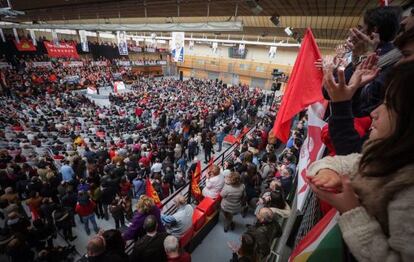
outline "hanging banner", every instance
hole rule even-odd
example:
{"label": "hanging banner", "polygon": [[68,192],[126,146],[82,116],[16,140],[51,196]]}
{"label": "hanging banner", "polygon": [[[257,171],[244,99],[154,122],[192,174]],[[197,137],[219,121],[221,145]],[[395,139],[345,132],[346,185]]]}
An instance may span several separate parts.
{"label": "hanging banner", "polygon": [[52,43],[45,41],[44,44],[48,53],[49,57],[58,58],[62,58],[60,57],[67,58],[79,58],[79,56],[77,52],[76,47],[74,44],[62,43],[58,46],[52,44]]}
{"label": "hanging banner", "polygon": [[113,85],[114,87],[114,92],[116,93],[121,90],[125,90],[125,85],[123,81],[115,81]]}
{"label": "hanging banner", "polygon": [[192,50],[194,49],[194,41],[190,40],[192,41],[189,41],[189,49]]}
{"label": "hanging banner", "polygon": [[32,41],[24,39],[23,39],[18,42],[17,41],[13,41],[15,45],[17,50],[21,52],[25,52],[36,51],[36,48],[32,42]]}
{"label": "hanging banner", "polygon": [[60,45],[58,37],[56,32],[53,28],[51,32],[52,36],[52,41],[55,46],[56,46]]}
{"label": "hanging banner", "polygon": [[142,52],[143,51],[142,47],[138,46],[130,46],[129,49],[130,51],[135,52]]}
{"label": "hanging banner", "polygon": [[306,198],[307,194],[310,189],[306,181],[307,169],[314,161],[318,160],[322,157],[325,147],[322,141],[321,136],[322,129],[327,123],[322,120],[326,109],[325,105],[319,102],[316,102],[308,107],[308,125],[307,136],[302,145],[300,152],[300,156],[298,164],[298,174],[297,197],[297,210],[302,211]]}
{"label": "hanging banner", "polygon": [[275,59],[277,48],[276,46],[271,46],[268,53],[269,58],[273,59],[274,57]]}
{"label": "hanging banner", "polygon": [[17,29],[15,28],[13,28],[13,32],[15,39],[15,40],[18,44],[20,41],[17,31]]}
{"label": "hanging banner", "polygon": [[63,67],[82,67],[84,65],[82,61],[64,61],[66,62],[62,62]]}
{"label": "hanging banner", "polygon": [[51,68],[52,67],[52,63],[50,62],[26,62],[26,67],[32,68],[43,67],[47,67]]}
{"label": "hanging banner", "polygon": [[89,52],[89,48],[87,38],[86,31],[84,30],[79,30],[79,35],[81,43],[81,48],[83,52]]}
{"label": "hanging banner", "polygon": [[128,55],[128,51],[127,42],[126,32],[124,31],[117,31],[117,39],[119,54],[122,55]]}
{"label": "hanging banner", "polygon": [[174,62],[183,62],[184,60],[184,41],[185,33],[183,32],[172,32],[172,53],[171,51],[172,57]]}
{"label": "hanging banner", "polygon": [[243,56],[245,52],[245,44],[239,44],[238,53],[239,55]]}
{"label": "hanging banner", "polygon": [[212,50],[213,54],[216,54],[217,53],[218,43],[217,42],[213,42],[212,45]]}
{"label": "hanging banner", "polygon": [[9,63],[5,62],[0,62],[0,69],[11,69],[12,67]]}
{"label": "hanging banner", "polygon": [[153,33],[151,35],[150,43],[150,47],[154,48],[155,50],[157,46],[156,35],[157,34]]}
{"label": "hanging banner", "polygon": [[6,40],[2,29],[0,27],[0,36],[2,40],[2,42],[6,42]]}
{"label": "hanging banner", "polygon": [[31,29],[29,30],[31,39],[34,46],[37,46],[37,42],[35,32],[33,29]]}
{"label": "hanging banner", "polygon": [[118,61],[115,63],[119,66],[123,66],[127,67],[131,66],[131,65],[130,61]]}
{"label": "hanging banner", "polygon": [[92,66],[107,66],[107,62],[105,61],[93,61],[91,62]]}

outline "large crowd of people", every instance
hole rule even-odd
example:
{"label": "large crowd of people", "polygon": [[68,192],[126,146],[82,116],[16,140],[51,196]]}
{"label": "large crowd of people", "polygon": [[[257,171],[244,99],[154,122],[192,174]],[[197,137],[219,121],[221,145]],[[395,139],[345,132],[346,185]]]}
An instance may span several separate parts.
{"label": "large crowd of people", "polygon": [[[87,245],[87,261],[111,260],[116,261],[191,261],[191,255],[179,247],[180,239],[193,223],[194,206],[181,193],[174,197],[175,212],[167,214],[146,192],[146,182],[150,182],[160,199],[165,199],[188,183],[199,161],[209,164],[216,152],[222,152],[226,136],[240,137],[246,128],[250,130],[222,166],[214,164],[207,169],[201,195],[206,198],[219,199],[224,232],[234,231],[239,226],[234,219],[234,215],[251,213],[256,216],[255,223],[247,226],[240,239],[241,244],[228,243],[232,253],[231,261],[264,261],[270,253],[272,240],[282,235],[281,224],[291,213],[288,197],[292,192],[301,147],[307,133],[307,117],[302,114],[294,119],[289,141],[282,149],[272,131],[275,112],[268,105],[268,98],[262,91],[243,85],[225,86],[221,81],[194,79],[181,81],[170,78],[153,79],[130,76],[127,69],[117,66],[110,67],[92,63],[105,60],[83,60],[83,67],[63,67],[65,61],[52,61],[52,67],[31,67],[32,62],[51,61],[44,57],[21,57],[13,61],[13,68],[1,69],[0,132],[0,181],[1,249],[14,261],[61,261],[69,258],[74,246],[55,246],[57,234],[62,234],[68,244],[77,240],[72,228],[81,223],[86,234],[91,236]],[[323,72],[323,91],[330,104],[326,117],[328,122],[322,137],[329,155],[309,166],[308,183],[317,196],[339,211],[339,225],[344,240],[353,256],[359,261],[411,261],[414,255],[411,247],[413,210],[412,148],[414,115],[410,103],[414,98],[410,85],[413,69],[413,11],[401,20],[398,8],[380,7],[365,11],[360,28],[352,28],[346,43],[338,48],[336,57],[315,63]],[[62,80],[69,75],[78,75],[83,83],[106,86],[118,74],[131,80],[130,91],[109,96],[110,106],[101,106],[80,93],[71,91]],[[97,222],[113,218],[113,229],[102,230]],[[134,241],[131,254],[124,252],[127,241]]]}

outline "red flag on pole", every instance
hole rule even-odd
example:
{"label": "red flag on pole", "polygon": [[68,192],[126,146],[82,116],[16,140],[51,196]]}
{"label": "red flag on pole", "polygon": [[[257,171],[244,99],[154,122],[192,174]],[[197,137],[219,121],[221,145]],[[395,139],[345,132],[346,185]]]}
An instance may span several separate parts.
{"label": "red flag on pole", "polygon": [[199,184],[201,177],[201,165],[200,161],[198,161],[194,172],[191,179],[191,193],[195,199],[200,200],[201,198],[201,191],[199,185]]}
{"label": "red flag on pole", "polygon": [[315,67],[314,62],[321,57],[318,47],[315,40],[310,27],[306,31],[297,57],[284,94],[282,100],[273,128],[275,136],[283,142],[286,143],[289,137],[291,126],[291,122],[294,116],[312,103],[323,100],[322,89],[321,91],[322,84],[323,72]]}
{"label": "red flag on pole", "polygon": [[161,203],[160,199],[158,195],[158,194],[155,189],[154,189],[149,177],[146,180],[146,195],[154,200],[155,204],[159,207],[160,207]]}

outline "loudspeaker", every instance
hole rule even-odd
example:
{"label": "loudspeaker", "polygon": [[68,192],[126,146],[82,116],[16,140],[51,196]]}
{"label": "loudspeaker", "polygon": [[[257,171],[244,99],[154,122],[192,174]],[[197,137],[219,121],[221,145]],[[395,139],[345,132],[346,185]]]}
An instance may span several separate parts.
{"label": "loudspeaker", "polygon": [[180,81],[183,81],[183,71],[180,71],[179,74],[180,79],[179,77]]}
{"label": "loudspeaker", "polygon": [[275,15],[273,15],[270,19],[272,23],[276,26],[278,26],[280,22],[279,16]]}
{"label": "loudspeaker", "polygon": [[271,89],[271,91],[279,91],[281,87],[281,83],[273,83]]}

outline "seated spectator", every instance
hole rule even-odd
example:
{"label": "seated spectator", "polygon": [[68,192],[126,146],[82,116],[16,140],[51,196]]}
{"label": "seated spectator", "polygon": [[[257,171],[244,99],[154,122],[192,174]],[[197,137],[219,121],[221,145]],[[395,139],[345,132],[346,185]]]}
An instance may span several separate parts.
{"label": "seated spectator", "polygon": [[218,196],[224,185],[224,176],[221,174],[220,169],[217,165],[213,165],[211,169],[206,175],[206,186],[203,188],[202,193],[204,197],[209,197],[214,199]]}
{"label": "seated spectator", "polygon": [[179,195],[174,199],[174,203],[177,207],[177,211],[172,215],[161,215],[162,220],[166,227],[168,233],[177,237],[181,237],[192,225],[193,207],[189,204],[187,204],[187,200],[183,195]]}
{"label": "seated spectator", "polygon": [[158,232],[165,232],[165,229],[162,223],[161,224],[160,210],[155,204],[153,200],[146,195],[142,195],[138,201],[136,207],[136,212],[132,219],[131,224],[123,235],[124,240],[129,240],[136,239],[145,235],[145,230],[144,232],[143,226],[145,218],[149,215],[154,215],[157,219],[158,226],[157,229]]}
{"label": "seated spectator", "polygon": [[[362,154],[352,154],[344,156],[327,157],[313,163],[308,170],[310,186],[319,198],[325,201],[338,210],[340,214],[338,223],[345,241],[350,250],[357,260],[362,261],[413,260],[412,243],[414,239],[413,223],[414,217],[413,207],[414,199],[414,189],[413,170],[414,160],[412,152],[414,145],[414,112],[411,107],[414,96],[412,87],[414,62],[406,62],[398,65],[392,69],[385,82],[387,89],[384,102],[371,113],[373,120],[368,141],[364,145]],[[329,88],[335,89],[342,88],[330,81]]]}
{"label": "seated spectator", "polygon": [[164,241],[164,249],[167,256],[167,261],[170,262],[191,262],[191,256],[189,253],[185,252],[180,252],[179,249],[179,243],[178,239],[174,236],[167,236]]}
{"label": "seated spectator", "polygon": [[161,262],[166,261],[166,255],[163,244],[165,239],[167,236],[166,232],[157,233],[157,228],[158,226],[156,216],[150,215],[145,218],[143,227],[146,233],[146,235],[140,239],[135,243],[134,248],[129,258],[130,262],[138,261],[147,262],[153,261],[157,261]]}
{"label": "seated spectator", "polygon": [[238,172],[233,172],[226,177],[225,184],[220,194],[222,198],[221,205],[221,209],[224,215],[225,219],[224,232],[227,232],[229,229],[234,230],[235,226],[233,219],[234,215],[241,212],[242,205],[245,200],[245,186],[241,182],[241,178]]}

